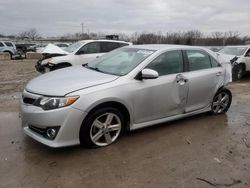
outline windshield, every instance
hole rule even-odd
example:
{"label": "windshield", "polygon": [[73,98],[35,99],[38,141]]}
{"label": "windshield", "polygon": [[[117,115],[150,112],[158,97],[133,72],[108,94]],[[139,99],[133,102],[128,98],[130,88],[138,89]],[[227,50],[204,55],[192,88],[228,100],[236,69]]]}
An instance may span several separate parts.
{"label": "windshield", "polygon": [[135,48],[123,47],[108,53],[93,61],[89,63],[88,64],[87,66],[92,69],[102,72],[121,76],[127,74],[148,57],[155,52],[154,50],[140,49]]}
{"label": "windshield", "polygon": [[70,53],[74,52],[76,50],[84,44],[84,42],[78,42],[74,43],[68,47],[64,49],[66,51]]}
{"label": "windshield", "polygon": [[226,47],[222,48],[219,52],[219,53],[230,54],[228,55],[242,56],[247,49],[247,47]]}

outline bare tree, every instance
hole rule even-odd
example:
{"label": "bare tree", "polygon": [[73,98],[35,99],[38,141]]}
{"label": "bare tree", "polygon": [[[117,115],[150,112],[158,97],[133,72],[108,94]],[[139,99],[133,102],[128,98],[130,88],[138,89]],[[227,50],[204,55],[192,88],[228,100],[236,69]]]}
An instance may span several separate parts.
{"label": "bare tree", "polygon": [[17,37],[21,39],[26,39],[35,40],[41,38],[40,34],[38,32],[35,28],[31,28],[31,29],[24,31],[18,34]]}

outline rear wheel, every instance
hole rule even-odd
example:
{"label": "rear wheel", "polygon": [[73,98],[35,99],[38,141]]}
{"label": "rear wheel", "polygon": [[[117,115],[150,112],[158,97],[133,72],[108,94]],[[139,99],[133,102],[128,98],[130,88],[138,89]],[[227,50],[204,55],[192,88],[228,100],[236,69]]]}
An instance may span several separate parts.
{"label": "rear wheel", "polygon": [[213,99],[213,101],[211,107],[211,113],[214,114],[221,114],[227,112],[231,104],[232,99],[232,95],[230,91],[230,90],[224,88],[224,89],[219,90],[215,95]]}
{"label": "rear wheel", "polygon": [[113,143],[117,140],[121,133],[124,126],[124,118],[120,111],[115,108],[109,107],[105,107],[100,109],[99,109],[94,112],[88,116],[82,125],[80,132],[80,141],[82,145],[89,147],[100,147],[107,146]]}

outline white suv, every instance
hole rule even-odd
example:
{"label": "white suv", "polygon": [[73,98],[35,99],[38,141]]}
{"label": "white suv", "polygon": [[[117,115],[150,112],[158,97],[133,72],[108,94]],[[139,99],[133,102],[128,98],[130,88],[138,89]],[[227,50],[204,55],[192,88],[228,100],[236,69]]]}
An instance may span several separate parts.
{"label": "white suv", "polygon": [[227,46],[221,49],[219,52],[220,53],[229,55],[233,57],[233,56],[239,58],[236,60],[237,66],[234,67],[233,72],[233,78],[234,76],[235,80],[240,79],[244,76],[247,71],[250,71],[250,45],[247,45],[243,46]]}
{"label": "white suv", "polygon": [[49,52],[51,53],[46,53],[46,48],[43,54],[45,55],[43,59],[40,59],[37,63],[36,67],[37,71],[44,73],[45,72],[52,71],[58,69],[75,65],[84,64],[86,64],[95,59],[108,52],[121,47],[129,45],[132,45],[132,43],[122,41],[108,40],[82,40],[71,45],[67,48],[63,50],[61,49],[57,52],[58,51]]}
{"label": "white suv", "polygon": [[9,53],[11,58],[12,58],[12,56],[17,54],[17,52],[15,44],[13,42],[5,41],[0,41],[0,52],[4,52]]}

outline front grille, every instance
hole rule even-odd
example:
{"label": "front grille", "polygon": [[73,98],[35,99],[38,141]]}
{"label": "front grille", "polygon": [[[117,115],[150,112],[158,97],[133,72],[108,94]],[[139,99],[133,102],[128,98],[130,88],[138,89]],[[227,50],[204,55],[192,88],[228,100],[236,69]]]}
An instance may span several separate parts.
{"label": "front grille", "polygon": [[29,104],[35,104],[33,103],[37,100],[36,99],[25,97],[24,96],[23,101],[24,103]]}

